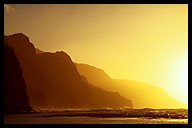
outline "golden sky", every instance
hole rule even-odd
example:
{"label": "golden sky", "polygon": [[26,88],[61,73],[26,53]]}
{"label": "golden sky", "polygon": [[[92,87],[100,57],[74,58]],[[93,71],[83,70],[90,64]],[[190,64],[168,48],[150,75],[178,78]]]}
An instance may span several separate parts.
{"label": "golden sky", "polygon": [[80,63],[84,63],[95,66],[104,70],[113,78],[118,79],[122,78],[127,79],[141,81],[154,84],[164,89],[172,96],[179,100],[186,105],[188,105],[188,23],[188,4],[159,4],[155,5],[139,4],[125,4],[109,5],[105,4],[79,5],[74,4],[56,5],[58,4],[50,5],[41,4],[39,5],[23,5],[4,4],[4,34],[23,33],[30,37],[31,42],[38,48],[44,51],[54,52],[60,50],[67,52],[71,57],[73,61]]}

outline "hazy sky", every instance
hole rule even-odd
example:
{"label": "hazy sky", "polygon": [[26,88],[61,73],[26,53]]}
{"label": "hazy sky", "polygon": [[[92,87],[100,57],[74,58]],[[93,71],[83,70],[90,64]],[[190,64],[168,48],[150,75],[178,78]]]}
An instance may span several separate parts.
{"label": "hazy sky", "polygon": [[85,5],[82,4],[78,5],[56,5],[58,4],[48,5],[43,4],[39,5],[9,5],[5,4],[4,7],[4,34],[9,35],[15,33],[23,33],[27,35],[36,48],[46,51],[54,52],[60,50],[64,51],[70,55],[73,61],[80,63],[86,63],[95,66],[104,70],[113,78],[118,79],[122,78],[147,82],[161,87],[186,105],[188,100],[188,5],[186,4],[179,5],[179,4],[137,5],[122,4],[112,5],[101,4]]}

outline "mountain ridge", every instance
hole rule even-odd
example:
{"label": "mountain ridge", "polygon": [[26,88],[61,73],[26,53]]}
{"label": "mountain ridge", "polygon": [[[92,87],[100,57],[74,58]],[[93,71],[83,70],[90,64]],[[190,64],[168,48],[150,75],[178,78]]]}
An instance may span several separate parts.
{"label": "mountain ridge", "polygon": [[[122,95],[128,98],[132,99],[133,105],[134,103],[134,108],[185,108],[187,107],[172,97],[166,92],[161,88],[157,86],[143,82],[138,81],[134,80],[120,79],[112,79],[109,75],[98,68],[94,68],[94,66],[91,66],[87,64],[82,64],[76,63],[77,68],[80,74],[85,76],[89,82],[93,84],[98,85],[101,87],[102,87],[107,90],[112,91],[116,90],[117,91]],[[107,79],[104,79],[100,77],[102,76],[106,76]],[[93,76],[98,76],[96,77],[91,77]],[[159,100],[163,99],[162,100],[162,101]],[[89,72],[92,71],[94,72]]]}
{"label": "mountain ridge", "polygon": [[12,47],[19,60],[21,66],[23,70],[23,76],[25,80],[27,86],[27,90],[29,94],[29,100],[31,105],[34,109],[69,108],[104,108],[109,107],[113,108],[126,107],[132,107],[132,101],[116,93],[99,88],[83,80],[76,68],[76,67],[72,60],[68,54],[62,51],[58,51],[54,53],[44,52],[40,54],[36,54],[36,50],[34,45],[30,41],[28,37],[23,34],[19,33],[20,34],[15,34],[7,36],[4,36],[4,39],[10,47]]}
{"label": "mountain ridge", "polygon": [[[97,86],[113,92],[118,92],[119,94],[124,96],[127,95],[127,96],[125,97],[130,98],[128,94],[122,93],[122,90],[114,90],[114,88],[113,86],[118,86],[120,83],[122,87],[122,83],[127,83],[126,87],[128,84],[137,86],[139,89],[139,84],[142,88],[142,86],[147,86],[148,88],[150,87],[154,89],[152,90],[157,90],[163,93],[163,95],[167,95],[170,101],[174,101],[175,103],[173,104],[177,104],[178,108],[185,108],[187,107],[172,97],[166,92],[161,88],[155,85],[148,83],[135,80],[121,79],[114,79],[109,76],[103,69],[99,68],[96,67],[88,64],[82,63],[73,62],[76,64],[76,65],[79,73],[84,77],[85,77],[88,82],[96,85],[100,85],[104,83],[105,85],[103,86]],[[147,104],[150,106],[145,106],[141,107],[141,105],[137,105],[133,107],[144,108],[148,108],[152,105]],[[95,82],[95,78],[99,78],[99,81]],[[82,67],[83,65],[83,72],[80,67],[79,69],[80,65]],[[142,90],[143,95],[146,94],[148,94],[143,91]],[[87,67],[91,67],[87,69],[84,68]],[[144,101],[148,102],[147,101],[146,98]],[[133,104],[135,100],[132,100]],[[169,108],[170,106],[169,104],[169,107],[165,107],[165,108]],[[95,76],[93,77],[88,77],[90,76]],[[106,81],[107,81],[107,85],[106,86]],[[159,108],[163,108],[161,107],[156,107]],[[108,81],[109,79],[110,81],[110,82]],[[115,85],[113,84],[116,83]],[[107,86],[108,84],[109,86]],[[111,84],[112,86],[110,86]],[[87,79],[88,78],[90,79]]]}

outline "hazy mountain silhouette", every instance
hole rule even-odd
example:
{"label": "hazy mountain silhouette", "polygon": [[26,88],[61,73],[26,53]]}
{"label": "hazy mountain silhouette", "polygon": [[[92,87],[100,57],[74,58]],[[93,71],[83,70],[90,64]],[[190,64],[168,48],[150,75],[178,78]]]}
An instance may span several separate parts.
{"label": "hazy mountain silhouette", "polygon": [[35,51],[36,54],[40,54],[44,53],[44,52],[36,48]]}
{"label": "hazy mountain silhouette", "polygon": [[142,82],[140,82],[132,80],[119,80],[110,78],[104,71],[93,66],[92,66],[85,64],[80,64],[76,63],[77,68],[80,74],[86,77],[88,81],[89,82],[102,88],[111,91],[118,91],[119,93],[127,98],[132,100],[133,106],[135,108],[184,108],[187,106],[185,106],[181,103],[169,95],[164,90],[159,87]]}
{"label": "hazy mountain silhouette", "polygon": [[31,111],[32,109],[29,104],[29,100],[26,89],[26,85],[24,79],[23,80],[22,70],[14,52],[12,48],[10,48],[5,42],[4,45],[4,113],[16,113],[26,111]]}
{"label": "hazy mountain silhouette", "polygon": [[[31,105],[34,109],[43,108],[100,108],[111,107],[109,108],[126,107],[132,107],[131,101],[122,96],[117,93],[103,90],[103,89],[96,87],[91,84],[89,84],[85,78],[79,74],[74,63],[72,61],[69,55],[64,52],[58,52],[54,53],[44,52],[35,49],[34,45],[30,42],[28,37],[21,33],[17,33],[19,34],[15,34],[8,36],[4,36],[4,40],[6,41],[9,46],[13,48],[19,60],[20,64],[23,69],[23,73],[29,95],[29,100]],[[42,54],[35,54],[40,53]]]}

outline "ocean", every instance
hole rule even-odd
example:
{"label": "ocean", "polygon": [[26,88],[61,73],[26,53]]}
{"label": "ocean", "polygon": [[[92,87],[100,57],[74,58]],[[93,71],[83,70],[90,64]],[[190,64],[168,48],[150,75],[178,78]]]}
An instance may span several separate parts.
{"label": "ocean", "polygon": [[188,124],[188,110],[186,109],[93,109],[85,110],[87,109],[84,109],[80,110],[75,110],[45,111],[47,110],[42,111],[27,113],[4,114],[4,124]]}

